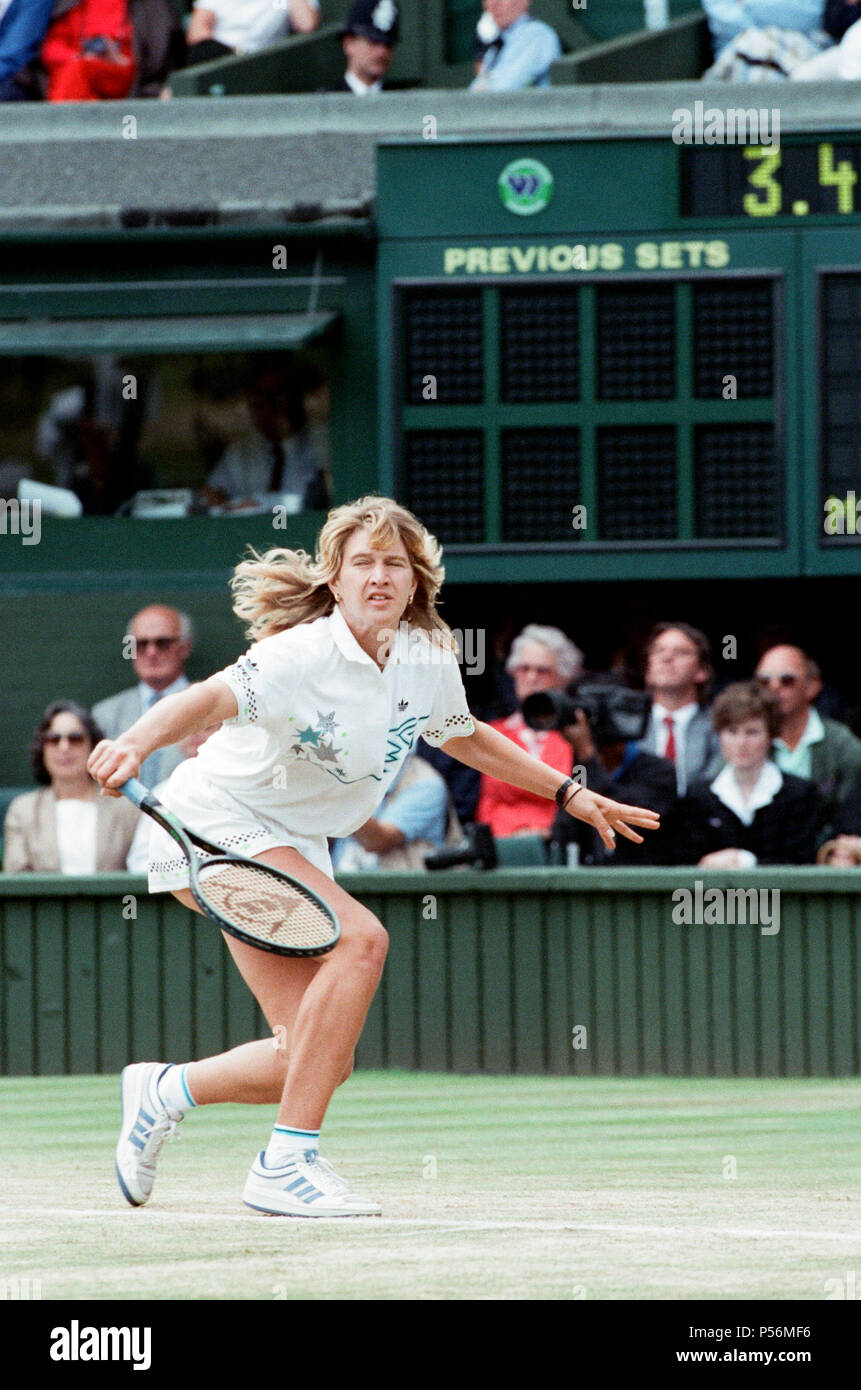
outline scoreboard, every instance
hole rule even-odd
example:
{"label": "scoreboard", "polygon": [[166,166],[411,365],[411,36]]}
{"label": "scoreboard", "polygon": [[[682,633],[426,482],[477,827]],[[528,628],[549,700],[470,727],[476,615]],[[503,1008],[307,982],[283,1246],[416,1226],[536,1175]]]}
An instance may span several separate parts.
{"label": "scoreboard", "polygon": [[680,175],[680,201],[682,216],[697,218],[729,218],[771,220],[788,215],[795,220],[813,215],[850,216],[861,213],[858,185],[861,166],[861,142],[835,142],[828,139],[773,148],[761,146],[699,147],[683,151]]}
{"label": "scoreboard", "polygon": [[861,139],[833,131],[744,144],[675,142],[671,137],[384,144],[378,152],[379,330],[383,487],[393,487],[436,529],[465,579],[474,555],[474,578],[509,579],[527,554],[533,578],[779,576],[857,572],[861,497],[861,380],[854,368],[861,329]]}

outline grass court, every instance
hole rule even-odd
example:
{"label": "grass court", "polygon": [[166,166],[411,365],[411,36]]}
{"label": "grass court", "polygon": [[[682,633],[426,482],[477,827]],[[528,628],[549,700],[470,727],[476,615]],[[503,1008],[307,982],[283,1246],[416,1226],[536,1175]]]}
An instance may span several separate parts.
{"label": "grass court", "polygon": [[834,1296],[835,1280],[861,1291],[861,1086],[857,1080],[488,1077],[389,1072],[359,1072],[336,1094],[324,1128],[322,1151],[355,1188],[382,1201],[383,1218],[304,1220],[267,1217],[243,1207],[240,1194],[254,1153],[265,1144],[273,1117],[272,1107],[222,1106],[192,1111],[162,1153],[151,1203],[137,1211],[125,1204],[113,1174],[113,1153],[120,1118],[118,1077],[21,1078],[0,1080],[0,1281],[40,1279],[43,1299],[238,1299],[278,1301],[286,1299],[821,1300]]}

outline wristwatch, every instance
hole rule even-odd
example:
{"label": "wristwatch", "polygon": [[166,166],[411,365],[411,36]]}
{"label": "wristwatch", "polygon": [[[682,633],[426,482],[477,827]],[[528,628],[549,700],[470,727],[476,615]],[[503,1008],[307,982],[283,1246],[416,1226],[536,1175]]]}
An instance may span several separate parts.
{"label": "wristwatch", "polygon": [[582,784],[576,781],[572,778],[567,778],[557,789],[555,796],[556,803],[560,810],[564,810],[568,800],[573,798],[568,798],[566,794],[571,787],[577,788],[575,794],[582,789]]}

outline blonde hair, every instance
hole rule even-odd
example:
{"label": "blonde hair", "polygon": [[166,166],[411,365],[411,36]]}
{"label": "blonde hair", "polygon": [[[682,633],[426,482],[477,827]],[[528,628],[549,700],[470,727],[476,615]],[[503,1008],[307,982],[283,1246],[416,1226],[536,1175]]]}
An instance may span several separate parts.
{"label": "blonde hair", "polygon": [[455,650],[454,637],[434,606],[446,573],[441,563],[442,550],[438,542],[412,513],[391,499],[371,494],[330,510],[319,536],[314,560],[303,550],[271,549],[260,555],[249,546],[249,557],[238,564],[230,583],[233,596],[233,611],[246,625],[246,634],[252,642],[330,614],[337,605],[329,586],[339,574],[347,541],[356,530],[367,527],[371,546],[376,549],[391,548],[400,538],[407,552],[416,584],[414,597],[402,616],[411,625],[439,635],[436,642]]}

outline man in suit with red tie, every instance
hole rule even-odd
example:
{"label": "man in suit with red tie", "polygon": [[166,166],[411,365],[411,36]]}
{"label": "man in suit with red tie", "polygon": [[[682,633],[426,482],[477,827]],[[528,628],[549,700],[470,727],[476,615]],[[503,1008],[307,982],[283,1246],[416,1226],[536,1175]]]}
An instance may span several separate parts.
{"label": "man in suit with red tie", "polygon": [[644,749],[667,759],[675,765],[679,795],[683,796],[691,784],[718,771],[722,761],[718,739],[714,732],[706,706],[713,671],[710,644],[703,633],[687,624],[663,622],[654,628],[648,640],[645,684],[653,700],[648,730],[642,745]]}

